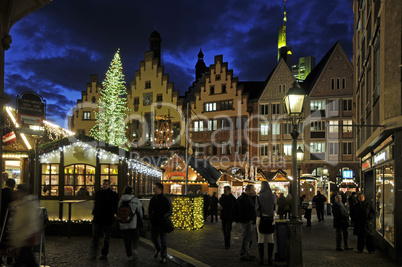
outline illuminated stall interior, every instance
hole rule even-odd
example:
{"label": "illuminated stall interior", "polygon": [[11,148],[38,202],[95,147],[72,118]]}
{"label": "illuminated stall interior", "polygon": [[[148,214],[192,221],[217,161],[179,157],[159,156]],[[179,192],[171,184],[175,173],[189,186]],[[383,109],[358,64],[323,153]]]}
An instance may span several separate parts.
{"label": "illuminated stall interior", "polygon": [[[148,195],[152,193],[151,183],[145,180],[154,181],[160,181],[162,176],[162,171],[155,167],[146,163],[133,159],[128,158],[128,152],[113,146],[104,145],[100,146],[98,141],[86,136],[82,135],[76,138],[71,137],[43,145],[39,148],[40,154],[39,158],[40,166],[40,188],[39,195],[42,205],[48,209],[49,218],[67,218],[66,210],[59,201],[74,200],[92,200],[95,192],[100,189],[103,180],[109,180],[113,191],[121,194],[125,186],[129,184],[143,193]],[[75,204],[74,209],[73,218],[78,219],[92,219],[91,213],[93,206],[92,201],[88,201],[81,204]],[[146,188],[145,184],[150,184]]]}
{"label": "illuminated stall interior", "polygon": [[[217,190],[212,188],[216,188],[218,179],[223,175],[206,160],[190,157],[188,169],[188,193],[201,193]],[[183,195],[185,194],[186,163],[184,159],[176,154],[166,160],[161,166],[164,171],[163,176],[164,192],[168,194]]]}
{"label": "illuminated stall interior", "polygon": [[272,178],[267,181],[269,182],[272,192],[273,192],[277,195],[281,194],[279,193],[284,193],[285,197],[289,193],[290,179],[287,175],[287,173],[281,169],[278,170],[278,171],[272,174],[271,175]]}
{"label": "illuminated stall interior", "polygon": [[300,178],[300,196],[305,195],[306,195],[306,199],[303,201],[307,202],[311,200],[311,202],[313,198],[317,193],[317,183],[318,185],[316,178],[313,177],[309,175],[302,175]]}

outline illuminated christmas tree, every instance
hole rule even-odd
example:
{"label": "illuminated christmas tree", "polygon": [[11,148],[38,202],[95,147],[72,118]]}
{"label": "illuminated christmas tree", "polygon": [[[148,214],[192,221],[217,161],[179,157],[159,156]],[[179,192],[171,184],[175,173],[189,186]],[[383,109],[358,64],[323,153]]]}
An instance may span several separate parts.
{"label": "illuminated christmas tree", "polygon": [[105,80],[101,83],[103,87],[100,92],[100,96],[98,102],[98,111],[94,113],[97,121],[96,125],[90,130],[90,135],[96,139],[104,141],[112,145],[127,149],[127,145],[128,141],[126,135],[127,126],[125,125],[125,121],[128,111],[126,95],[127,94],[125,84],[123,71],[119,53],[119,49],[115,54],[108,71],[107,71]]}

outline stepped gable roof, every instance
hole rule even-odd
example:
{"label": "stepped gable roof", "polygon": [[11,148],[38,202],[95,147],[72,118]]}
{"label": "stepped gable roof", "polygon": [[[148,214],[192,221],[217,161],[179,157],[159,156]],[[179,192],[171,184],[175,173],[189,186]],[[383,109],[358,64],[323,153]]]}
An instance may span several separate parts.
{"label": "stepped gable roof", "polygon": [[249,95],[249,99],[255,99],[259,98],[261,94],[264,90],[266,82],[254,81],[249,81],[247,82],[238,82],[240,83],[238,84],[243,86],[243,93],[247,93]]}
{"label": "stepped gable roof", "polygon": [[313,87],[316,81],[322,72],[335,48],[341,42],[337,41],[321,60],[313,69],[301,85],[305,90],[307,94],[309,94]]}

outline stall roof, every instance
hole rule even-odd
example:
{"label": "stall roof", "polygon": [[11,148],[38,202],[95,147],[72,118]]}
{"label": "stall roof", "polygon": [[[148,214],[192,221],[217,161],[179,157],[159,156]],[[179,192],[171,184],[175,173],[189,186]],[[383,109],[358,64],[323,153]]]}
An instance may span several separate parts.
{"label": "stall roof", "polygon": [[202,159],[200,159],[193,157],[189,157],[189,166],[190,166],[198,172],[201,176],[207,180],[210,185],[216,185],[216,183],[221,176],[223,174],[220,172],[212,165],[207,161]]}
{"label": "stall roof", "polygon": [[268,178],[270,182],[287,182],[291,181],[289,180],[286,172],[281,169],[277,169],[279,170],[275,172],[271,172],[267,177]]}

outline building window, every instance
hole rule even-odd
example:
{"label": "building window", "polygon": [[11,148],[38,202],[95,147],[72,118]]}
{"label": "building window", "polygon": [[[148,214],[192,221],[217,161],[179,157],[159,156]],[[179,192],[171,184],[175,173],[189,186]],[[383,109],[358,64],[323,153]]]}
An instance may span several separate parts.
{"label": "building window", "polygon": [[89,111],[84,111],[83,114],[83,120],[90,120],[91,118],[91,112]]}
{"label": "building window", "polygon": [[342,89],[345,89],[346,87],[346,78],[342,78]]}
{"label": "building window", "polygon": [[181,124],[179,123],[174,123],[173,126],[173,134],[172,139],[173,137],[173,142],[178,142],[179,140],[180,134]]}
{"label": "building window", "polygon": [[340,122],[336,121],[328,121],[328,128],[330,129],[328,129],[330,133],[338,133],[338,128],[339,130],[338,123]]}
{"label": "building window", "polygon": [[151,88],[151,81],[146,81],[145,84],[145,89],[147,89]]}
{"label": "building window", "polygon": [[291,134],[292,130],[292,126],[291,123],[285,123],[284,126],[284,134]]}
{"label": "building window", "polygon": [[279,144],[273,144],[272,147],[272,154],[277,156],[278,155],[280,154],[279,148]]}
{"label": "building window", "polygon": [[285,144],[283,145],[284,149],[283,152],[285,156],[291,156],[292,154],[292,144]]}
{"label": "building window", "polygon": [[337,89],[340,89],[340,78],[337,78],[336,81],[337,85],[336,86]]}
{"label": "building window", "polygon": [[215,91],[215,87],[214,86],[210,86],[210,90],[209,88],[210,92],[210,95],[214,95]]}
{"label": "building window", "polygon": [[135,97],[134,100],[134,104],[139,104],[140,102],[140,101],[139,97]]}
{"label": "building window", "polygon": [[269,107],[269,105],[267,104],[263,104],[265,105],[260,105],[260,114],[263,115],[268,115]]}
{"label": "building window", "polygon": [[231,101],[222,101],[220,104],[220,110],[228,110],[233,109],[233,101],[229,100]]}
{"label": "building window", "polygon": [[199,121],[194,121],[194,125],[193,123],[194,127],[194,130],[193,128],[194,132],[198,132],[199,130]]}
{"label": "building window", "polygon": [[214,102],[212,103],[205,103],[205,111],[209,112],[210,111],[216,111],[216,103]]}
{"label": "building window", "polygon": [[[65,177],[64,196],[91,196],[94,194],[95,174],[95,167],[89,165],[83,164],[76,164],[65,167]],[[117,179],[116,184],[117,186]],[[103,179],[100,180],[103,181]]]}
{"label": "building window", "polygon": [[162,102],[163,100],[163,95],[162,94],[158,94],[157,97],[157,102]]}
{"label": "building window", "polygon": [[132,121],[133,129],[133,137],[136,141],[137,140],[141,137],[139,136],[140,134],[140,121],[138,120],[134,120]]}
{"label": "building window", "polygon": [[377,38],[377,39],[374,50],[374,74],[373,72],[374,79],[373,88],[374,86],[373,95],[373,102],[374,104],[379,97],[380,95],[380,38]]}
{"label": "building window", "polygon": [[339,108],[339,104],[338,100],[329,100],[328,107],[330,112],[338,112]]}
{"label": "building window", "polygon": [[343,111],[352,111],[352,100],[350,99],[347,99],[343,100]]}
{"label": "building window", "polygon": [[236,143],[235,150],[235,154],[241,154],[241,140],[237,140]]}
{"label": "building window", "polygon": [[117,193],[118,183],[118,164],[102,164],[100,165],[101,173],[100,180],[102,181],[106,179],[107,180],[109,180],[110,184],[110,188]]}
{"label": "building window", "polygon": [[343,123],[343,131],[344,133],[351,132],[352,132],[353,126],[352,128],[353,122],[352,120],[344,120]]}
{"label": "building window", "polygon": [[346,155],[351,155],[352,153],[352,142],[344,142],[343,145],[343,154]]}
{"label": "building window", "polygon": [[222,84],[221,88],[222,88],[221,92],[224,93],[228,92],[227,91],[226,86],[226,84]]}
{"label": "building window", "polygon": [[221,75],[219,74],[218,73],[215,77],[216,82],[217,81],[221,80]]}
{"label": "building window", "polygon": [[260,156],[268,156],[268,145],[261,145],[260,148]]}
{"label": "building window", "polygon": [[221,119],[221,129],[229,129],[231,128],[230,121],[229,119]]}
{"label": "building window", "polygon": [[280,135],[280,123],[272,123],[272,134],[275,135]]}
{"label": "building window", "polygon": [[267,136],[269,133],[269,125],[267,124],[261,124],[260,129],[261,135],[263,136]]}
{"label": "building window", "polygon": [[276,115],[280,114],[280,104],[272,104],[272,115]]}
{"label": "building window", "polygon": [[330,142],[329,145],[329,154],[332,155],[338,155],[338,142]]}
{"label": "building window", "polygon": [[92,98],[92,102],[93,104],[96,103],[96,97],[94,95]]}
{"label": "building window", "polygon": [[212,131],[217,130],[217,123],[218,123],[217,119],[212,119],[214,120],[209,120],[208,123],[208,131]]}
{"label": "building window", "polygon": [[279,84],[279,93],[283,92],[282,91],[282,86],[283,85]]}
{"label": "building window", "polygon": [[335,88],[335,80],[333,77],[331,80],[331,89],[334,90]]}
{"label": "building window", "polygon": [[311,153],[325,153],[325,142],[311,142],[310,145],[310,149]]}
{"label": "building window", "polygon": [[325,126],[326,122],[324,121],[312,121],[311,124],[311,129],[309,130],[314,131],[325,131]]}
{"label": "building window", "polygon": [[59,194],[59,164],[42,164],[41,173],[41,178],[42,190],[41,195],[44,196],[58,196]]}
{"label": "building window", "polygon": [[326,101],[324,100],[311,100],[310,103],[310,108],[312,111],[315,110],[325,110]]}
{"label": "building window", "polygon": [[221,145],[221,155],[225,155],[230,154],[230,148],[231,150],[230,143],[231,142],[222,142]]}

